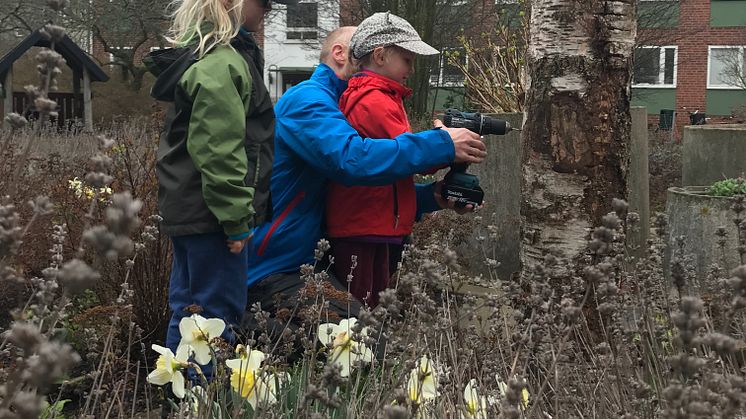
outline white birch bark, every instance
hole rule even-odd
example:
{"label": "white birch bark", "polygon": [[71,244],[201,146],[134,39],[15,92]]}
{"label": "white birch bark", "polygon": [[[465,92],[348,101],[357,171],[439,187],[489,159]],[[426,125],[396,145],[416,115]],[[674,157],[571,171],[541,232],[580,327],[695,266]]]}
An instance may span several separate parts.
{"label": "white birch bark", "polygon": [[532,0],[528,56],[529,78],[526,102],[526,121],[523,134],[523,200],[522,204],[523,236],[521,259],[524,269],[542,260],[549,252],[560,259],[560,276],[569,277],[575,273],[578,259],[584,254],[590,229],[599,223],[601,216],[609,212],[612,198],[624,198],[626,194],[625,175],[630,127],[629,103],[633,48],[636,32],[636,15],[635,0]]}

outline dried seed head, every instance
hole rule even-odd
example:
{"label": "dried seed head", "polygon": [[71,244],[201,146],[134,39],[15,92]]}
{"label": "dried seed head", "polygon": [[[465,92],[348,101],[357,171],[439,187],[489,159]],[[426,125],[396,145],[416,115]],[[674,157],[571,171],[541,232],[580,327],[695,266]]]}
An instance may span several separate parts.
{"label": "dried seed head", "polygon": [[43,97],[39,97],[34,100],[34,105],[35,109],[41,113],[50,114],[56,111],[57,107],[57,103],[53,100]]}
{"label": "dried seed head", "polygon": [[10,113],[6,116],[5,121],[10,124],[11,128],[15,130],[24,128],[28,123],[27,119],[20,115],[16,113]]}
{"label": "dried seed head", "polygon": [[16,393],[13,399],[12,404],[19,419],[35,419],[41,417],[40,415],[43,409],[43,405],[44,397],[40,396],[34,391],[21,391]]}
{"label": "dried seed head", "polygon": [[47,5],[52,9],[57,12],[59,12],[63,10],[68,4],[68,0],[47,0]]}
{"label": "dried seed head", "polygon": [[612,203],[612,208],[616,214],[620,217],[624,217],[627,212],[629,208],[629,207],[628,203],[624,200],[615,198],[613,198]]}
{"label": "dried seed head", "polygon": [[621,222],[619,217],[614,213],[610,213],[604,216],[603,216],[601,221],[603,226],[609,229],[613,230],[617,230],[621,226]]}
{"label": "dried seed head", "polygon": [[51,24],[46,24],[39,32],[44,38],[51,42],[58,43],[62,41],[65,35],[65,30],[63,27]]}
{"label": "dried seed head", "polygon": [[109,138],[103,135],[98,135],[97,138],[99,142],[99,149],[103,151],[104,151],[108,150],[113,147],[116,142],[115,141],[115,140]]}
{"label": "dried seed head", "polygon": [[94,285],[100,278],[100,274],[94,270],[87,264],[83,261],[78,259],[73,259],[63,265],[58,275],[59,281],[64,289],[71,294],[75,295],[80,293]]}
{"label": "dried seed head", "polygon": [[31,207],[33,212],[38,215],[47,215],[51,213],[54,209],[54,205],[51,201],[48,196],[38,196],[33,200],[29,201],[28,203]]}
{"label": "dried seed head", "polygon": [[89,172],[85,177],[85,182],[90,185],[94,188],[102,188],[107,186],[112,183],[113,177],[105,173],[101,172]]}
{"label": "dried seed head", "polygon": [[10,343],[23,350],[28,357],[36,351],[38,346],[44,339],[38,327],[30,323],[17,321],[12,323],[10,330],[4,333]]}
{"label": "dried seed head", "polygon": [[72,367],[80,361],[80,357],[76,354],[68,344],[56,342],[42,342],[38,347],[36,353],[26,360],[26,364],[27,368],[22,372],[22,379],[31,386],[37,388],[43,393],[52,385],[69,372]]}
{"label": "dried seed head", "polygon": [[386,405],[383,410],[383,418],[388,419],[406,419],[410,417],[409,413],[405,407],[397,405]]}

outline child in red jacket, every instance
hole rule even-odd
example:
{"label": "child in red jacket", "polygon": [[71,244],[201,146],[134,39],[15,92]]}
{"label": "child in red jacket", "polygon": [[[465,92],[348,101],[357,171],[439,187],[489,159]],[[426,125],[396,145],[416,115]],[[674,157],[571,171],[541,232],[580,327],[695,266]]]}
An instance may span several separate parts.
{"label": "child in red jacket", "polygon": [[[326,208],[326,223],[328,236],[332,239],[332,251],[335,273],[342,282],[351,274],[350,291],[356,298],[372,307],[378,305],[378,293],[387,288],[389,281],[389,244],[402,244],[404,237],[411,233],[416,213],[416,197],[413,177],[409,176],[391,185],[370,187],[357,186],[349,187],[333,182],[329,185]],[[391,138],[412,130],[403,106],[403,99],[412,93],[403,83],[414,72],[413,63],[416,55],[436,55],[438,51],[422,41],[416,31],[406,20],[387,12],[374,14],[359,25],[350,42],[350,57],[358,62],[361,71],[350,79],[347,89],[340,98],[340,109],[360,135],[369,138]]]}

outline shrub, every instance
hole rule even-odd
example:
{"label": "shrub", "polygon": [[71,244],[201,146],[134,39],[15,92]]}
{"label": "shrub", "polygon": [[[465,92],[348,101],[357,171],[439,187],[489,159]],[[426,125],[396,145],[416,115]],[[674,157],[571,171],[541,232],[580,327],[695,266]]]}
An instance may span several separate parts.
{"label": "shrub", "polygon": [[746,195],[746,178],[729,178],[731,179],[726,179],[716,182],[711,186],[707,188],[707,193],[712,196],[729,197],[736,195]]}

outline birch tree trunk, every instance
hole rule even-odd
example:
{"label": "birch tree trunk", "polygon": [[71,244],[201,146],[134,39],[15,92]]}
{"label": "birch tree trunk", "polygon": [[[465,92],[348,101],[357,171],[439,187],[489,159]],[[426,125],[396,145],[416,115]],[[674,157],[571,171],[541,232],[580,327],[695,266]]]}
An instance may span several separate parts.
{"label": "birch tree trunk", "polygon": [[539,263],[548,252],[558,257],[559,276],[569,278],[574,274],[579,259],[584,253],[591,228],[599,224],[601,216],[611,211],[612,198],[626,198],[627,146],[631,132],[630,93],[633,49],[636,33],[636,0],[532,0],[528,57],[529,78],[526,101],[526,121],[523,134],[523,196],[522,209],[524,240],[521,252],[523,269]]}

